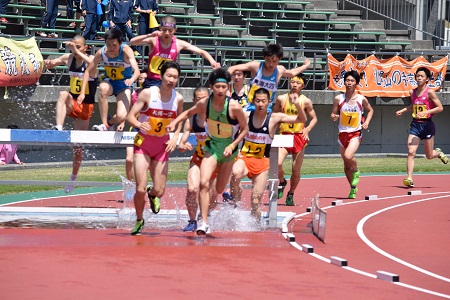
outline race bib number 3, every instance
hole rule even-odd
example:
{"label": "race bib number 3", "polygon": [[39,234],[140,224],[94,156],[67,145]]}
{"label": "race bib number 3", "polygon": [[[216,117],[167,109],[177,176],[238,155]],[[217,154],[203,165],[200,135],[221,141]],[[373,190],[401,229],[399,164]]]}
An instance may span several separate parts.
{"label": "race bib number 3", "polygon": [[151,128],[148,132],[148,134],[155,136],[165,136],[167,133],[165,127],[169,125],[172,119],[168,118],[157,118],[153,117],[149,119],[149,123],[151,127]]}
{"label": "race bib number 3", "polygon": [[341,115],[340,122],[341,120],[341,125],[349,127],[356,128],[359,126],[359,113],[355,112],[342,112]]}
{"label": "race bib number 3", "polygon": [[412,117],[414,118],[421,119],[425,119],[429,116],[425,115],[421,117],[418,117],[417,114],[426,110],[427,109],[426,105],[419,105],[415,104],[414,106],[413,104],[413,112]]}
{"label": "race bib number 3", "polygon": [[[81,91],[82,81],[81,79],[75,77],[71,77],[70,80],[70,93],[75,94],[80,94]],[[87,85],[86,88],[85,94],[88,95],[89,93],[89,85]]]}
{"label": "race bib number 3", "polygon": [[124,79],[124,77],[122,73],[125,69],[122,67],[111,67],[105,66],[105,69],[107,76],[113,80],[120,80]]}

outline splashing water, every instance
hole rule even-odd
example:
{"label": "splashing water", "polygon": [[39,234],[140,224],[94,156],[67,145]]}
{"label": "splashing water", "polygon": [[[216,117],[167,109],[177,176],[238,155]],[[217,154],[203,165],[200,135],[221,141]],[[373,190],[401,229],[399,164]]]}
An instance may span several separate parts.
{"label": "splashing water", "polygon": [[260,231],[262,228],[262,226],[255,217],[252,216],[250,212],[242,209],[239,205],[236,208],[234,205],[224,204],[217,210],[212,212],[211,215],[210,225],[213,230],[218,231],[238,231],[242,232],[251,231]]}

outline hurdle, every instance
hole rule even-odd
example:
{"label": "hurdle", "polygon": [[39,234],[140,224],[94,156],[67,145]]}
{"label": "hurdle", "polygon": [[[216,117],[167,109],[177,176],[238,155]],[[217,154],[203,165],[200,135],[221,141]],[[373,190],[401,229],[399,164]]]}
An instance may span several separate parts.
{"label": "hurdle", "polygon": [[[19,129],[0,129],[0,143],[7,144],[30,145],[57,146],[68,146],[117,147],[128,147],[133,145],[134,138],[136,134],[135,132],[110,132],[70,130],[59,131],[57,130],[41,130]],[[277,223],[278,185],[278,147],[293,147],[293,135],[275,135],[270,153],[270,165],[268,181],[269,209],[267,216],[264,216],[264,221],[268,227],[276,227]],[[18,181],[10,182],[1,180],[0,184],[22,184],[26,185],[31,183],[25,181]],[[193,146],[197,145],[195,137],[192,133],[188,140]],[[35,180],[32,184],[38,184]],[[89,183],[84,184],[91,185]],[[80,184],[75,185],[80,186]]]}

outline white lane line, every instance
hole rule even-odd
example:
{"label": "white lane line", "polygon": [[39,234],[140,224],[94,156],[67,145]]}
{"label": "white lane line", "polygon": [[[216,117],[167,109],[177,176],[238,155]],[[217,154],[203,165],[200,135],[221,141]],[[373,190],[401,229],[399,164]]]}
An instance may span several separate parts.
{"label": "white lane line", "polygon": [[408,267],[432,277],[445,281],[450,283],[450,278],[445,277],[424,269],[403,260],[390,254],[378,247],[368,239],[364,233],[363,227],[366,221],[372,217],[392,209],[404,206],[421,202],[439,199],[444,198],[450,198],[449,194],[444,196],[441,196],[428,198],[409,202],[399,204],[385,208],[368,215],[359,221],[357,228],[357,232],[360,238],[371,248],[375,251],[384,256]]}
{"label": "white lane line", "polygon": [[401,286],[407,288],[430,294],[436,296],[448,299],[450,299],[450,295],[445,294],[418,287],[400,282],[393,282],[393,284]]}

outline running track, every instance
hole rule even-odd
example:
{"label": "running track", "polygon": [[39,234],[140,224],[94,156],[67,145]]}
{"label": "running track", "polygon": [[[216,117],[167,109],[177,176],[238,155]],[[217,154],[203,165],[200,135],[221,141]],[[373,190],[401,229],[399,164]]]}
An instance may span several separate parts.
{"label": "running track", "polygon": [[[197,237],[192,234],[174,230],[147,229],[142,236],[132,237],[128,231],[113,229],[104,230],[72,229],[0,228],[0,287],[1,299],[128,299],[132,298],[155,299],[405,299],[450,299],[450,174],[416,175],[414,191],[421,190],[421,195],[407,195],[408,190],[401,186],[403,176],[362,176],[357,199],[353,201],[347,200],[348,186],[343,177],[302,179],[295,199],[296,207],[279,206],[279,211],[293,211],[299,215],[288,224],[289,231],[295,235],[295,242],[288,242],[279,229],[260,232],[213,232],[211,237]],[[14,205],[29,206],[72,206],[115,207],[122,193],[113,192],[93,195],[63,197],[33,201]],[[303,214],[316,193],[320,193],[320,205],[327,210],[326,244],[319,241],[310,233],[308,224],[311,220],[310,214]],[[380,270],[400,275],[400,283],[391,283],[375,278],[376,272]],[[349,268],[336,266],[328,262],[331,256],[347,259]],[[181,189],[168,190],[174,199],[183,199],[185,191]],[[302,243],[314,246],[314,253],[310,254],[300,251]],[[365,195],[377,195],[379,200],[363,200]],[[330,206],[335,200],[344,200],[342,205]],[[165,201],[162,208],[170,208],[169,201]]]}

